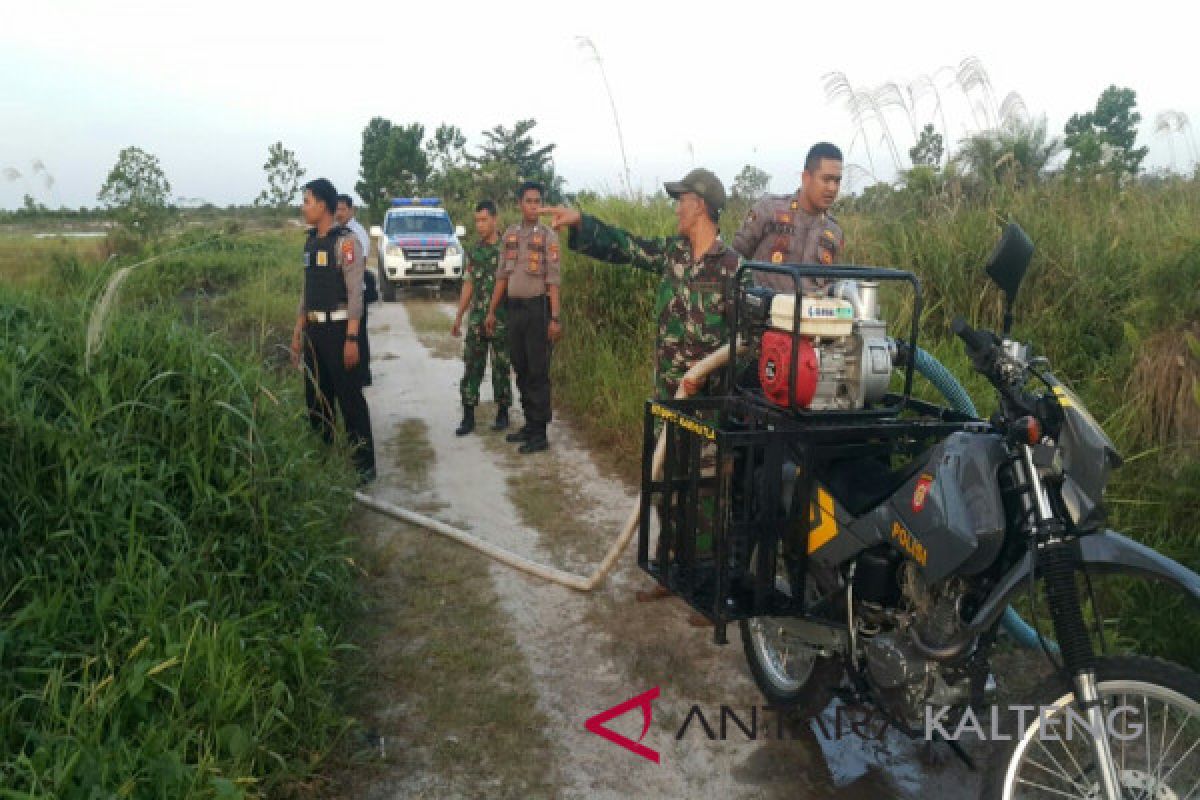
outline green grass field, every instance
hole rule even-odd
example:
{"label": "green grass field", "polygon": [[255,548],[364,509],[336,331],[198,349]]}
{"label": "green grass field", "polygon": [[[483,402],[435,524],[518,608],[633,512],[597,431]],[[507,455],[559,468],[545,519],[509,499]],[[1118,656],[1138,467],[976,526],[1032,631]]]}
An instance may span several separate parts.
{"label": "green grass field", "polygon": [[0,476],[5,488],[0,514],[0,729],[0,796],[11,797],[227,798],[299,794],[351,724],[338,701],[345,658],[353,658],[341,631],[357,609],[351,544],[344,530],[353,479],[344,453],[329,454],[308,431],[295,374],[278,369],[294,311],[295,287],[270,285],[287,274],[287,238],[261,237],[207,245],[131,279],[110,320],[103,347],[88,372],[83,368],[84,327],[103,278],[112,272],[97,253],[38,250],[50,258],[0,292]]}

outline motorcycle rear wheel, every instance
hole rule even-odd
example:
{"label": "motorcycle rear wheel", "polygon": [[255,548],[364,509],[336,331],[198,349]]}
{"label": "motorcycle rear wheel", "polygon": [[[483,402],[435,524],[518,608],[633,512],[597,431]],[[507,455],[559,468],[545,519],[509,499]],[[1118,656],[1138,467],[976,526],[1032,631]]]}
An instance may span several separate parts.
{"label": "motorcycle rear wheel", "polygon": [[[807,645],[791,630],[797,623],[792,617],[756,617],[739,623],[744,652],[752,675],[759,689],[772,706],[784,708],[799,716],[815,716],[827,706],[844,674],[843,665],[838,657],[821,655],[819,651]],[[776,588],[791,595],[782,546],[777,558]],[[810,577],[806,594],[816,595],[815,581]]]}

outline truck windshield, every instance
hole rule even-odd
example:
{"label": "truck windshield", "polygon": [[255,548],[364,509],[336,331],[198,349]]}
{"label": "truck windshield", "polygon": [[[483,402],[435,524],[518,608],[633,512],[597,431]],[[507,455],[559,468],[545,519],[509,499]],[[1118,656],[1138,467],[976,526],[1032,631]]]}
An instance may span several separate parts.
{"label": "truck windshield", "polygon": [[385,230],[386,235],[425,234],[451,234],[453,230],[448,216],[444,214],[397,214],[386,217]]}

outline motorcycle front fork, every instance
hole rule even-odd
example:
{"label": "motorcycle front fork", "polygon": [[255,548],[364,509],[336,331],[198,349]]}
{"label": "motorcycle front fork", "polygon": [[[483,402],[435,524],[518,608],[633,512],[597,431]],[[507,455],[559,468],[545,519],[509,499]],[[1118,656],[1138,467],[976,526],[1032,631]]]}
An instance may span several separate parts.
{"label": "motorcycle front fork", "polygon": [[1121,800],[1122,794],[1119,774],[1111,751],[1103,705],[1098,692],[1094,667],[1095,654],[1084,617],[1075,580],[1076,559],[1074,549],[1060,538],[1061,523],[1055,518],[1048,494],[1033,458],[1033,448],[1023,444],[1022,460],[1027,482],[1034,500],[1034,510],[1037,521],[1038,549],[1037,564],[1043,578],[1050,614],[1061,651],[1065,668],[1072,678],[1076,704],[1084,712],[1091,730],[1101,732],[1092,742],[1097,778],[1105,800]]}

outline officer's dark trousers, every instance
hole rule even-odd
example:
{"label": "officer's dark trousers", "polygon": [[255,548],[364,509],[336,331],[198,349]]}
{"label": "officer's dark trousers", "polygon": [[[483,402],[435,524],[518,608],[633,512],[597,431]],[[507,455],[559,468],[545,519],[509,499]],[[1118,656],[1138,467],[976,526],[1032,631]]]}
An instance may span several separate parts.
{"label": "officer's dark trousers", "polygon": [[344,366],[344,348],[347,322],[309,323],[305,328],[305,361],[306,369],[305,392],[310,422],[327,443],[332,443],[335,434],[336,418],[335,406],[340,408],[350,442],[354,450],[354,464],[362,474],[375,469],[375,458],[369,412],[362,390],[362,377],[359,368],[348,372]]}
{"label": "officer's dark trousers", "polygon": [[551,419],[551,393],[549,371],[551,348],[548,338],[549,310],[547,297],[543,296],[527,299],[507,298],[507,313],[509,355],[514,369],[526,426],[530,431],[543,433]]}

